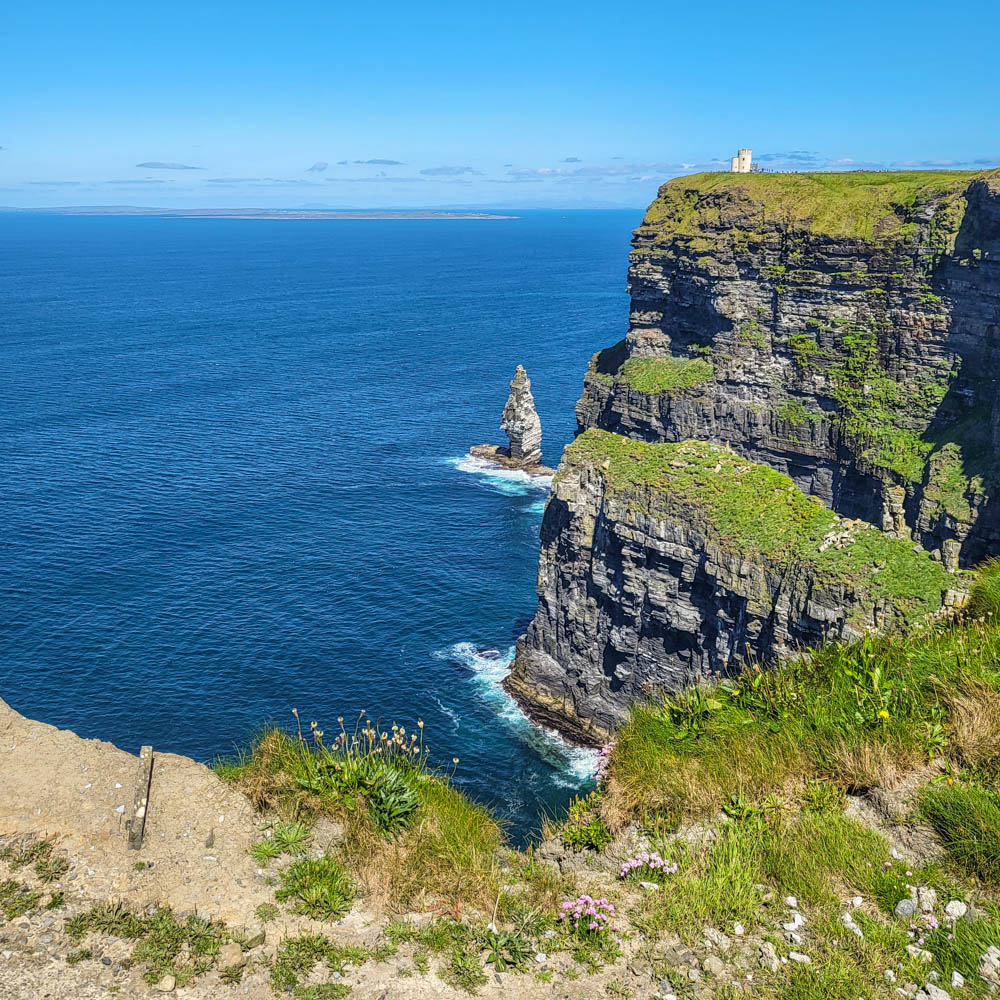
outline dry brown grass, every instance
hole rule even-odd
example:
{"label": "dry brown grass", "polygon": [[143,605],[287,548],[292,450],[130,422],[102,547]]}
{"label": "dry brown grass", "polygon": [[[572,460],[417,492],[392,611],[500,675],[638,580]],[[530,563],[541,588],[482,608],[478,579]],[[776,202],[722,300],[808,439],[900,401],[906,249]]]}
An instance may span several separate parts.
{"label": "dry brown grass", "polygon": [[868,740],[860,743],[850,744],[842,740],[825,751],[823,763],[829,779],[849,790],[864,790],[878,787],[891,788],[898,784],[903,773],[920,766],[925,760],[915,748]]}
{"label": "dry brown grass", "polygon": [[983,682],[969,679],[959,690],[948,693],[946,699],[949,711],[950,745],[962,765],[980,770],[992,775],[1000,776],[1000,692]]}

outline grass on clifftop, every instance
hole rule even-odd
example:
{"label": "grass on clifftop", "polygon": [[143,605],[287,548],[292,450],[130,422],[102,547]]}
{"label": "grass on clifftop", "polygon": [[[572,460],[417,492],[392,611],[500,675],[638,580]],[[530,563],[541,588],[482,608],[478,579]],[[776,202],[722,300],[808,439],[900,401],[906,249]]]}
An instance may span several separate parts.
{"label": "grass on clifftop", "polygon": [[[974,178],[1000,178],[999,171],[920,171],[874,172],[844,172],[732,174],[728,173],[702,173],[674,179],[666,183],[647,211],[642,225],[681,236],[698,236],[727,225],[720,217],[720,210],[713,195],[739,192],[746,200],[746,209],[756,217],[756,228],[774,222],[821,235],[867,239],[905,235],[913,220],[914,209],[931,201],[940,201],[935,216],[935,227],[953,235],[958,230],[965,209],[964,193]],[[745,220],[731,223],[739,228],[747,229]]]}
{"label": "grass on clifftop", "polygon": [[[282,891],[296,910],[329,914],[344,912],[352,892],[342,875],[341,865],[356,875],[370,900],[389,910],[425,903],[453,906],[491,906],[497,891],[496,853],[503,840],[500,827],[490,815],[451,787],[447,777],[428,769],[422,726],[408,736],[404,726],[377,727],[361,713],[352,733],[342,725],[334,740],[325,743],[323,731],[313,722],[309,737],[274,728],[265,731],[242,758],[217,765],[218,774],[244,792],[258,809],[292,822],[277,826],[272,837],[254,846],[254,855],[263,861],[282,853],[301,853],[308,838],[307,826],[326,816],[343,824],[344,835],[338,858],[325,862],[330,878],[314,865],[290,869]],[[304,845],[298,849],[279,842],[299,825]]]}
{"label": "grass on clifftop", "polygon": [[673,357],[632,358],[626,361],[621,369],[621,379],[639,392],[651,394],[667,394],[692,388],[710,381],[714,378],[714,367],[709,361],[699,358],[692,359]]}
{"label": "grass on clifftop", "polygon": [[[659,514],[679,516],[723,547],[747,556],[758,554],[776,563],[809,565],[822,582],[842,582],[875,601],[890,600],[905,620],[915,620],[940,608],[943,591],[954,585],[954,579],[924,552],[915,552],[911,543],[888,536],[869,525],[841,520],[817,499],[804,496],[790,478],[766,466],[746,461],[723,447],[696,442],[650,444],[591,428],[566,447],[558,480],[579,464],[591,463],[605,479],[609,495],[629,494],[630,501]],[[850,532],[842,547],[830,542],[830,535]]]}

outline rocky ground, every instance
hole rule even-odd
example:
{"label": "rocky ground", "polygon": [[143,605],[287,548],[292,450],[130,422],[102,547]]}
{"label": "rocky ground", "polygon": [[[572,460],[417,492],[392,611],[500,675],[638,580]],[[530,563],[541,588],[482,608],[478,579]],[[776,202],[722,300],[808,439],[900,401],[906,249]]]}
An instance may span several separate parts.
{"label": "rocky ground", "polygon": [[[171,993],[192,1000],[241,995],[262,1000],[278,994],[313,1000],[343,997],[409,1000],[470,995],[449,984],[448,958],[394,936],[387,916],[366,910],[363,898],[340,922],[320,924],[275,905],[273,869],[260,868],[247,851],[261,836],[262,821],[242,795],[223,784],[211,770],[184,757],[156,753],[145,837],[141,850],[129,850],[126,827],[139,759],[110,745],[25,719],[0,701],[0,997],[4,1000],[86,1000],[105,997],[142,998]],[[565,998],[618,997],[707,1000],[718,996],[767,995],[789,965],[809,966],[820,935],[794,896],[779,896],[760,885],[760,908],[728,926],[704,928],[696,944],[670,933],[647,937],[628,917],[662,887],[657,881],[622,882],[618,870],[623,860],[650,848],[632,828],[600,853],[572,850],[555,837],[540,844],[535,860],[558,870],[594,898],[613,897],[621,915],[621,953],[602,966],[587,967],[548,930],[539,942],[552,941],[552,954],[540,950],[529,958],[526,971],[497,973],[489,964],[474,988],[483,997]],[[189,983],[167,974],[152,981],[135,941],[94,927],[74,935],[80,916],[109,901],[122,901],[129,910],[149,916],[170,907],[180,921],[195,913],[222,926],[221,945]],[[884,974],[894,993],[919,1000],[966,996],[959,981],[944,982],[921,946],[921,929],[931,921],[967,919],[969,904],[915,885],[900,901],[896,915],[911,926],[910,964]],[[303,971],[296,986],[276,987],[272,976],[287,941],[318,933],[342,948],[364,949],[356,965],[329,959]],[[936,850],[932,837],[901,838],[893,820],[918,781],[896,793],[852,801],[851,812],[888,833],[895,857],[908,848],[925,858]],[[840,918],[845,936],[865,936],[860,924],[877,913],[870,900],[844,894]],[[983,954],[980,986],[1000,984],[1000,950]],[[714,823],[684,829],[679,836],[690,846],[715,837]],[[434,913],[404,914],[410,928],[430,928]],[[180,963],[197,958],[185,943],[180,950]]]}

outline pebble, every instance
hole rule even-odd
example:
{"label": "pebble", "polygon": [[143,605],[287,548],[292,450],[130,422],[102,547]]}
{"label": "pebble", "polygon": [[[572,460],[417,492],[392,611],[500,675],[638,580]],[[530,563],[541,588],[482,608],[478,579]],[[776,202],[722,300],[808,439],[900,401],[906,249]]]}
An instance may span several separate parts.
{"label": "pebble", "polygon": [[218,952],[217,960],[217,964],[220,971],[233,970],[241,968],[246,964],[246,958],[239,943],[230,942],[221,946]]}
{"label": "pebble", "polygon": [[9,960],[12,958],[13,952],[10,950],[5,949],[0,953],[4,960]]}
{"label": "pebble", "polygon": [[719,948],[724,953],[729,951],[732,945],[731,939],[722,932],[714,928],[708,927],[704,929],[704,937],[710,944]]}
{"label": "pebble", "polygon": [[864,901],[862,896],[855,896],[851,901],[852,905],[855,909],[861,907]]}
{"label": "pebble", "polygon": [[174,991],[176,984],[176,980],[174,976],[170,974],[167,974],[156,984],[155,988],[157,991],[166,993]]}
{"label": "pebble", "polygon": [[544,964],[547,960],[547,956],[545,952],[540,952],[535,954],[535,961],[540,964]]}
{"label": "pebble", "polygon": [[932,913],[937,904],[937,894],[934,889],[926,887],[920,887],[918,890],[918,900],[920,908],[924,913]]}
{"label": "pebble", "polygon": [[965,982],[964,976],[956,970],[951,973],[950,985],[954,988],[960,988],[964,986]]}
{"label": "pebble", "polygon": [[966,915],[968,911],[968,907],[965,902],[958,900],[950,900],[945,907],[945,914],[954,919],[958,919]]}
{"label": "pebble", "polygon": [[787,931],[796,931],[807,922],[801,913],[795,912],[792,915],[792,921],[782,923],[783,929]]}
{"label": "pebble", "polygon": [[912,916],[916,910],[916,904],[914,900],[907,898],[899,901],[894,908],[894,912],[896,916],[904,919]]}
{"label": "pebble", "polygon": [[738,922],[734,924],[733,932],[735,936],[743,936],[745,933],[745,929],[742,923]]}
{"label": "pebble", "polygon": [[792,909],[797,909],[798,905],[796,896],[789,896],[785,897],[785,902],[788,907]]}
{"label": "pebble", "polygon": [[266,939],[266,931],[261,925],[254,925],[248,929],[246,933],[245,944],[248,950],[258,947],[264,944]]}
{"label": "pebble", "polygon": [[637,884],[642,888],[647,891],[658,891],[660,887],[658,884],[648,881],[641,881]]}
{"label": "pebble", "polygon": [[800,964],[810,964],[811,960],[809,956],[798,952],[790,952],[788,957],[793,962]]}
{"label": "pebble", "polygon": [[759,963],[762,968],[772,972],[777,972],[780,966],[779,960],[774,947],[771,943],[766,941],[761,944],[759,951]]}
{"label": "pebble", "polygon": [[884,977],[888,983],[892,983],[896,982],[896,974],[894,970],[890,969],[886,969],[884,972]]}
{"label": "pebble", "polygon": [[924,987],[925,992],[931,1000],[952,1000],[950,994],[945,990],[929,981]]}
{"label": "pebble", "polygon": [[704,971],[714,976],[721,976],[725,970],[725,964],[718,956],[710,955],[703,960],[702,967]]}

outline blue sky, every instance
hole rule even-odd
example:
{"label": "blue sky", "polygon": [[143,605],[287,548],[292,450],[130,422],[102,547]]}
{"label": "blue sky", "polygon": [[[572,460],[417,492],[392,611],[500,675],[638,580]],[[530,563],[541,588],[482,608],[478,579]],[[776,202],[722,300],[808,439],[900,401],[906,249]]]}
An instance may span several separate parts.
{"label": "blue sky", "polygon": [[1000,31],[1000,2],[968,0],[959,7],[916,0],[845,0],[834,6],[812,2],[620,3],[559,2],[277,3],[175,0],[171,5],[8,2],[0,16],[0,206],[68,205],[414,207],[644,206],[667,177],[725,164],[738,145],[750,144],[767,166],[803,169],[848,169],[860,166],[1000,166],[1000,107],[996,47]]}

